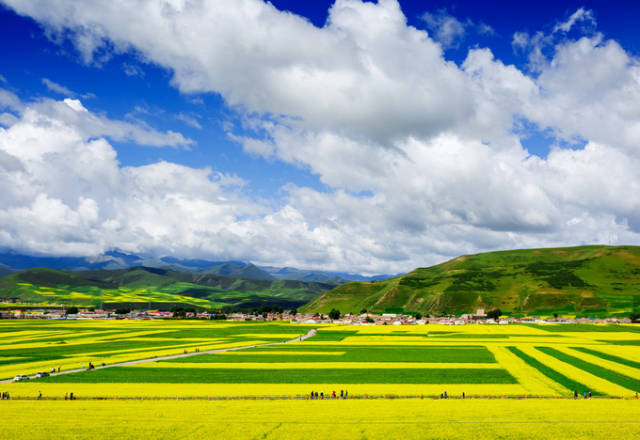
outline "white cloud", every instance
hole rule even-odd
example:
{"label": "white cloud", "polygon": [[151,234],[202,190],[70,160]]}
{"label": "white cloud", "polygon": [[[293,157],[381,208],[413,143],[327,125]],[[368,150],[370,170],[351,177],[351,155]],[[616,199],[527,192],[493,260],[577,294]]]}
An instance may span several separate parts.
{"label": "white cloud", "polygon": [[586,24],[586,25],[595,26],[596,20],[592,10],[587,10],[583,7],[579,7],[565,22],[560,22],[554,27],[553,32],[568,32],[578,23],[582,22]]}
{"label": "white cloud", "polygon": [[179,120],[192,127],[192,128],[201,129],[202,127],[197,118],[193,116],[184,114],[185,113],[179,113],[175,115],[175,119]]}
{"label": "white cloud", "polygon": [[68,28],[85,57],[104,48],[106,40],[118,51],[134,49],[144,54],[144,59],[173,70],[173,83],[183,92],[220,92],[230,105],[265,114],[295,116],[295,123],[310,129],[327,128],[357,136],[365,135],[379,141],[409,134],[436,135],[472,112],[463,76],[453,63],[443,60],[440,46],[429,38],[426,33],[406,25],[406,20],[396,0],[381,0],[378,4],[349,0],[339,0],[331,7],[326,27],[319,29],[303,18],[279,11],[271,4],[255,0],[193,2],[177,4],[164,1],[148,2],[143,5],[127,1],[78,3],[70,0],[60,0],[43,8],[37,1],[7,1],[19,13],[34,17],[49,28],[64,33]]}
{"label": "white cloud", "polygon": [[493,28],[485,23],[481,22],[476,23],[469,19],[461,21],[448,13],[446,9],[440,9],[433,13],[427,12],[422,14],[421,18],[432,33],[432,37],[440,43],[446,49],[459,47],[467,34],[471,31],[473,31],[481,35],[493,35],[495,32]]}
{"label": "white cloud", "polygon": [[[0,174],[5,191],[0,218],[0,243],[34,249],[96,250],[118,247],[127,250],[195,256],[248,259],[261,263],[391,273],[439,261],[450,256],[493,249],[609,242],[613,236],[621,243],[640,243],[640,180],[638,176],[640,132],[640,73],[637,60],[615,42],[595,33],[573,41],[565,35],[579,23],[592,23],[589,11],[576,12],[553,33],[515,33],[512,46],[528,55],[531,69],[525,72],[496,58],[489,48],[473,48],[460,67],[446,60],[440,46],[423,31],[408,26],[396,1],[372,2],[336,0],[324,28],[260,1],[212,2],[76,2],[60,0],[43,9],[38,2],[4,0],[20,13],[32,16],[52,30],[70,35],[86,59],[109,50],[134,52],[146,61],[172,70],[172,83],[183,92],[219,92],[246,124],[241,136],[233,126],[228,131],[248,153],[277,159],[311,171],[330,189],[324,192],[288,184],[281,209],[263,207],[244,199],[237,178],[163,162],[145,167],[119,167],[114,152],[104,137],[150,144],[188,145],[182,136],[92,114],[78,100],[44,101],[26,106],[0,91],[0,97],[20,118],[0,133],[0,165],[8,172]],[[522,147],[516,124],[522,119],[563,139],[586,144],[574,150],[553,149],[547,157],[532,156]],[[461,35],[454,25],[443,37]]]}
{"label": "white cloud", "polygon": [[35,124],[48,124],[52,120],[58,120],[70,125],[80,132],[85,138],[100,137],[106,136],[115,141],[132,142],[142,145],[161,147],[165,146],[176,147],[188,147],[194,143],[191,139],[185,138],[182,134],[170,130],[163,132],[154,129],[141,122],[135,123],[111,119],[103,115],[97,115],[87,110],[79,100],[66,98],[62,101],[57,101],[50,99],[43,99],[27,106],[24,110],[23,118]]}
{"label": "white cloud", "polygon": [[144,71],[140,66],[130,63],[123,63],[123,66],[124,72],[127,76],[131,76],[144,77],[145,75]]}
{"label": "white cloud", "polygon": [[95,95],[91,93],[83,94],[79,94],[62,85],[51,80],[47,78],[42,78],[41,82],[51,91],[58,94],[63,95],[67,97],[78,97],[86,99],[95,97]]}

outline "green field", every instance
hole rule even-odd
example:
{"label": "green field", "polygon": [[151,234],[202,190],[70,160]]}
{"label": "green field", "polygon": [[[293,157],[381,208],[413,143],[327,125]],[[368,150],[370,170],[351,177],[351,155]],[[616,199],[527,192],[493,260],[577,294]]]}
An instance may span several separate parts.
{"label": "green field", "polygon": [[346,283],[322,295],[301,309],[308,312],[328,312],[335,307],[343,313],[358,313],[363,309],[375,312],[415,312],[439,314],[473,313],[479,308],[487,310],[498,308],[505,313],[517,316],[525,314],[548,315],[555,313],[565,316],[626,316],[640,311],[640,246],[584,246],[583,247],[505,251],[463,256],[435,266],[417,269],[405,275],[385,281]]}
{"label": "green field", "polygon": [[166,310],[177,305],[201,308],[239,308],[248,309],[276,305],[289,308],[301,306],[336,285],[300,281],[243,279],[213,274],[198,274],[159,269],[138,267],[133,269],[78,271],[57,270],[43,268],[26,270],[0,278],[0,300],[11,298],[27,303],[105,307],[113,309],[120,307],[149,308]]}

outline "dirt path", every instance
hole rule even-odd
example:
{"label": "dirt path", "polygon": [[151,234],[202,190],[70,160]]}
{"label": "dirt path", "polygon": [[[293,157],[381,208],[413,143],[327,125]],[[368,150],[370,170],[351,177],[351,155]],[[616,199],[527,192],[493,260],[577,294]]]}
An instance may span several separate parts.
{"label": "dirt path", "polygon": [[[287,341],[275,342],[235,347],[208,350],[196,352],[187,352],[174,355],[162,356],[116,363],[103,366],[95,366],[95,370],[106,368],[125,366],[160,361],[195,356],[205,354],[210,354],[254,348],[275,345],[279,345],[303,341],[316,335],[316,329],[312,329],[306,334]],[[80,368],[53,373],[49,373],[51,377],[55,376],[86,371],[87,371],[87,368]],[[0,383],[12,383],[13,379],[1,380]],[[36,378],[34,374],[33,376],[29,376],[30,380]]]}

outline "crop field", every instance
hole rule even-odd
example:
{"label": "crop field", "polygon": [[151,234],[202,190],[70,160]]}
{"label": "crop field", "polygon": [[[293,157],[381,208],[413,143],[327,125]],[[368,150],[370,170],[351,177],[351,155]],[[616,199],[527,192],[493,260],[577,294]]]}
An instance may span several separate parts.
{"label": "crop field", "polygon": [[60,367],[63,372],[88,366],[89,361],[98,366],[143,359],[147,362],[86,371],[82,370],[24,382],[1,384],[15,396],[32,397],[41,391],[46,397],[59,398],[70,391],[81,397],[188,397],[307,396],[312,390],[326,395],[343,390],[353,396],[439,396],[445,392],[450,396],[516,396],[571,397],[574,392],[631,399],[640,389],[640,328],[630,325],[604,326],[563,325],[387,326],[320,326],[316,335],[303,341],[214,353],[201,353],[185,357],[153,360],[157,357],[234,347],[243,347],[294,339],[307,333],[312,326],[274,323],[220,323],[209,321],[6,321],[0,323],[0,378],[7,379],[17,374],[31,374]]}
{"label": "crop field", "polygon": [[113,309],[118,307],[153,308],[168,310],[174,305],[211,308],[235,307],[249,309],[269,305],[279,305],[290,308],[297,307],[313,299],[334,286],[330,284],[284,280],[263,280],[235,278],[211,274],[193,274],[160,269],[138,267],[123,270],[66,271],[43,268],[24,270],[0,278],[0,298],[18,298],[26,304],[75,305],[85,307],[107,307]]}
{"label": "crop field", "polygon": [[49,438],[62,439],[109,439],[116,438],[197,439],[207,438],[236,439],[294,439],[339,438],[374,439],[383,438],[422,439],[467,439],[471,438],[530,439],[553,439],[636,438],[640,435],[639,402],[623,400],[484,400],[378,400],[269,401],[180,401],[172,400],[150,401],[7,401],[0,402],[0,424],[4,438],[17,439]]}
{"label": "crop field", "polygon": [[[64,374],[20,382],[0,382],[0,391],[11,394],[12,400],[0,402],[0,422],[6,438],[115,438],[144,436],[152,429],[155,438],[319,438],[353,436],[359,438],[399,437],[408,438],[561,438],[628,437],[640,435],[640,401],[634,397],[640,389],[640,328],[630,325],[604,326],[585,325],[367,326],[319,326],[316,335],[302,341],[293,341],[309,332],[313,326],[276,323],[242,323],[197,321],[0,321],[0,379],[60,367]],[[206,354],[207,350],[268,344],[255,347]],[[572,399],[574,391],[592,394],[593,399]],[[348,392],[349,399],[329,399],[332,392]],[[310,391],[324,394],[324,399],[308,400]],[[108,365],[135,360],[146,361],[123,366]],[[67,394],[74,393],[79,401],[64,401]],[[71,423],[67,421],[90,419],[91,423]],[[90,360],[98,369],[85,371]]]}

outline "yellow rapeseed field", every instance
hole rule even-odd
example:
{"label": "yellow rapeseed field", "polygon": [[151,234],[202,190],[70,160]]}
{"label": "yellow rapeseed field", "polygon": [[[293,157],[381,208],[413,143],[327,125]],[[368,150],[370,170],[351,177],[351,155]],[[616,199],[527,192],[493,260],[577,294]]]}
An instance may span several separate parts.
{"label": "yellow rapeseed field", "polygon": [[226,439],[322,439],[326,438],[445,439],[491,438],[510,439],[562,439],[637,438],[640,434],[640,402],[633,400],[594,399],[590,400],[441,400],[416,400],[232,401],[18,401],[0,402],[0,422],[4,439],[114,439],[118,438],[191,439],[215,438]]}

